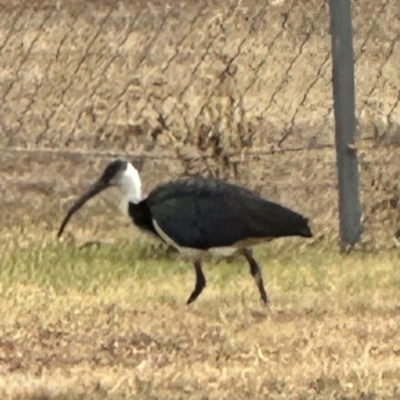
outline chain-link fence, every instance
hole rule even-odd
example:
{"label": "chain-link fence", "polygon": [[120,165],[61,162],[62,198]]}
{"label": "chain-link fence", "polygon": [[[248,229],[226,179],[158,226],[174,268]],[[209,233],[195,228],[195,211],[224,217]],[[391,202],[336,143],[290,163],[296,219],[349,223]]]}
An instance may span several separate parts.
{"label": "chain-link fence", "polygon": [[[101,171],[100,162],[109,153],[126,154],[145,159],[142,172],[146,186],[184,174],[193,173],[209,174],[237,180],[261,191],[270,198],[300,210],[314,220],[320,235],[337,230],[337,203],[328,3],[319,1],[276,0],[259,2],[254,0],[196,1],[117,0],[80,1],[76,0],[54,1],[1,0],[0,37],[0,143],[3,162],[3,208],[29,206],[30,215],[42,220],[52,204],[59,213],[61,201],[81,189],[86,177],[92,177]],[[366,229],[365,240],[392,244],[399,221],[400,139],[400,101],[398,61],[400,57],[400,20],[397,0],[357,0],[353,4],[358,132],[362,197]]]}

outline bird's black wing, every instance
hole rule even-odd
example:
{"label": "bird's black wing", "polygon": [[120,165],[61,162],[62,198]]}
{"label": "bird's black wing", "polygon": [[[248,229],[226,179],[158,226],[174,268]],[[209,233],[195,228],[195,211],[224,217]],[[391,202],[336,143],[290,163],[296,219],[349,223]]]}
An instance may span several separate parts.
{"label": "bird's black wing", "polygon": [[149,196],[146,201],[147,205],[152,217],[164,232],[179,246],[203,249],[214,247],[230,246],[240,241],[251,238],[274,237],[296,235],[303,229],[307,228],[307,220],[298,214],[286,208],[263,199],[246,189],[222,181],[198,178],[189,180],[177,181],[157,187]]}

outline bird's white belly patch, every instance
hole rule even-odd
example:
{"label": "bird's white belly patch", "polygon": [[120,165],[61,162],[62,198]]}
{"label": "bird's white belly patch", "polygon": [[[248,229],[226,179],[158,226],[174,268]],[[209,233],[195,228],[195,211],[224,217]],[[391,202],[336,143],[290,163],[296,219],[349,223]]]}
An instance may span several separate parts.
{"label": "bird's white belly patch", "polygon": [[206,257],[207,253],[213,257],[218,258],[224,258],[232,256],[238,249],[237,247],[220,247],[212,248],[208,250],[204,250],[185,247],[180,246],[171,239],[161,228],[155,219],[152,219],[153,225],[156,231],[165,243],[175,248],[183,255],[189,258],[195,258]]}

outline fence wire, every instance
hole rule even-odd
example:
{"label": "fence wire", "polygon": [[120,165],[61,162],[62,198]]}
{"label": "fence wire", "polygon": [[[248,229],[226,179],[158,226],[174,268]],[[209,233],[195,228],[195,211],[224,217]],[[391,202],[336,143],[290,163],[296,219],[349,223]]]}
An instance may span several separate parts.
{"label": "fence wire", "polygon": [[[254,180],[254,186],[265,186],[269,179],[286,183],[296,179],[304,184],[303,197],[295,204],[301,209],[311,191],[305,187],[307,182],[335,185],[333,158],[334,124],[331,79],[331,57],[328,2],[284,0],[258,2],[254,0],[174,1],[167,2],[138,0],[54,1],[1,0],[0,37],[0,145],[3,149],[48,150],[86,152],[161,152],[175,149],[186,172],[209,172]],[[393,182],[399,175],[399,167],[395,162],[400,144],[400,100],[398,62],[400,58],[400,20],[397,0],[353,0],[353,13],[358,129],[363,185],[367,210],[383,199],[395,201],[399,191]],[[371,192],[371,182],[382,169],[389,171],[382,181],[389,195]],[[277,190],[276,196],[288,200],[293,194]],[[322,203],[331,210],[336,198],[331,192],[332,205]],[[393,209],[388,205],[389,218],[393,219]],[[328,214],[314,209],[315,216]],[[208,158],[215,162],[198,164]],[[369,167],[372,162],[376,163],[376,169]]]}

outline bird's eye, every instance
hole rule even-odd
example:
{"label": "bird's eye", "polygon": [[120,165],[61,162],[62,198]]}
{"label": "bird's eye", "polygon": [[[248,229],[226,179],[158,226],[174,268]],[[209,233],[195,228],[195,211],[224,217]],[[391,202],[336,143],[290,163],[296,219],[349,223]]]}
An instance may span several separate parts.
{"label": "bird's eye", "polygon": [[104,171],[104,172],[101,179],[104,181],[108,182],[112,180],[117,174],[125,168],[126,168],[126,163],[122,160],[115,160],[108,165]]}

